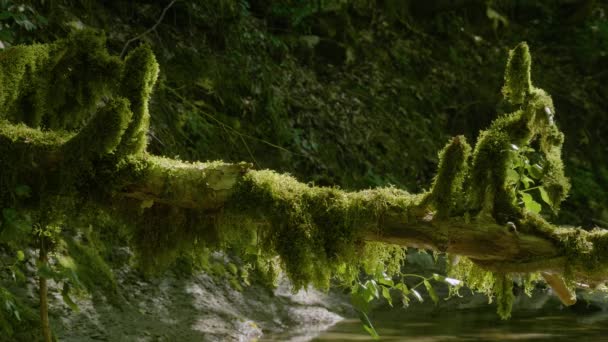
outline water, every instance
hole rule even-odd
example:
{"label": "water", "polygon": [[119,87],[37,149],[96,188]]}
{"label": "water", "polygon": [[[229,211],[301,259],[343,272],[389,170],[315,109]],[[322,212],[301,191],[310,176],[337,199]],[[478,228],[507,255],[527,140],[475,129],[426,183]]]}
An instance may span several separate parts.
{"label": "water", "polygon": [[[556,306],[550,309],[516,310],[510,320],[504,321],[500,320],[491,306],[468,309],[438,308],[429,303],[404,309],[390,309],[384,308],[371,313],[370,317],[383,341],[433,342],[448,341],[572,341],[580,342],[589,341],[608,341],[608,311],[591,310],[583,305],[573,309]],[[324,332],[312,341],[319,342],[360,341],[373,341],[363,329],[358,319],[347,319]]]}

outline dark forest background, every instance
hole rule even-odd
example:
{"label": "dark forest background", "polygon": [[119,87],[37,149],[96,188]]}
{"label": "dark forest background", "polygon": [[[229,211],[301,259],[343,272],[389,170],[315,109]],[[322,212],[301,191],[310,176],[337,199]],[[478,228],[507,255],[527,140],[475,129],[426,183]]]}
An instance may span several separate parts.
{"label": "dark forest background", "polygon": [[566,135],[564,158],[573,189],[555,222],[586,226],[608,226],[608,117],[605,102],[608,97],[608,4],[602,0],[496,0],[492,1],[462,0],[405,1],[397,0],[273,0],[127,1],[45,0],[20,2],[0,0],[0,41],[4,47],[21,43],[50,42],[84,26],[106,31],[110,50],[117,55],[144,42],[151,44],[161,65],[161,77],[151,104],[152,126],[149,152],[187,160],[250,161],[258,168],[269,168],[296,175],[299,179],[321,185],[334,185],[351,190],[391,184],[415,192],[428,188],[437,163],[437,153],[451,135],[465,134],[472,142],[500,111],[500,89],[507,51],[520,41],[528,41],[533,55],[533,82],[554,96],[557,123]]}

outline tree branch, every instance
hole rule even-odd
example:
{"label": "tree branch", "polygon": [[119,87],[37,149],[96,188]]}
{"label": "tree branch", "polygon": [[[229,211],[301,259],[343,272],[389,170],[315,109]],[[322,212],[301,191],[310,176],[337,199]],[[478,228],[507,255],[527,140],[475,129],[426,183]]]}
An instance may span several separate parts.
{"label": "tree branch", "polygon": [[162,11],[160,16],[153,26],[148,29],[142,33],[128,40],[125,44],[120,54],[120,58],[123,59],[130,44],[142,38],[149,33],[155,30],[157,26],[161,23],[165,16],[167,11],[170,9],[177,0],[172,0]]}

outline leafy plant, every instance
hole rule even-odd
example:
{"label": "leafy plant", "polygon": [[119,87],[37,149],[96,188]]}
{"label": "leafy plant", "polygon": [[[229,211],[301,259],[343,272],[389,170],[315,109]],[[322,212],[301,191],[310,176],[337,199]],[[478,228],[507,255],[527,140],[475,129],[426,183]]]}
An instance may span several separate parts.
{"label": "leafy plant", "polygon": [[510,152],[513,154],[512,159],[512,167],[507,170],[507,179],[508,185],[512,188],[516,195],[515,200],[518,205],[534,213],[540,213],[543,208],[543,203],[548,208],[552,210],[553,206],[553,202],[542,183],[542,179],[545,173],[546,161],[541,153],[536,152],[532,147],[519,147],[515,145],[511,145]]}
{"label": "leafy plant", "polygon": [[24,4],[16,4],[9,0],[0,0],[0,49],[16,44],[21,42],[18,35],[19,31],[31,32],[47,25],[48,21],[45,17],[37,13],[37,11],[31,6]]}
{"label": "leafy plant", "polygon": [[[415,274],[400,273],[398,277],[399,281],[395,281],[390,277],[385,274],[379,277],[355,284],[351,290],[351,302],[358,312],[365,331],[369,333],[372,338],[378,339],[379,335],[367,315],[372,301],[382,298],[387,301],[390,306],[393,307],[393,297],[391,293],[396,293],[400,296],[403,307],[408,307],[411,300],[415,299],[420,302],[425,301],[419,291],[419,288],[424,287],[434,304],[438,303],[439,299],[433,283],[445,284],[450,287],[450,294],[463,285],[463,281],[437,274],[433,274],[426,277],[421,275]],[[405,283],[407,278],[419,279],[413,286],[409,286]]]}

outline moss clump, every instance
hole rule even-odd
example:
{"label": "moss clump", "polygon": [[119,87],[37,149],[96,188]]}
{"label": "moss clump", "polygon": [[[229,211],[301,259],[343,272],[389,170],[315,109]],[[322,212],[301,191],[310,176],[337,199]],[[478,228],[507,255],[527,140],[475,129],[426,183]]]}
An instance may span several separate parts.
{"label": "moss clump", "polygon": [[563,136],[553,121],[554,108],[550,97],[543,90],[533,87],[530,78],[531,59],[527,45],[523,42],[510,52],[505,73],[505,83],[503,90],[504,99],[515,108],[514,112],[505,115],[496,119],[488,130],[481,132],[473,154],[471,172],[468,181],[468,209],[477,212],[481,211],[491,215],[500,222],[517,221],[522,218],[523,212],[516,204],[516,194],[514,189],[507,184],[507,170],[512,169],[515,155],[513,152],[526,145],[543,156],[544,163],[542,176],[540,180],[542,186],[550,195],[552,208],[556,210],[565,197],[570,187],[568,180],[564,175],[561,151]]}
{"label": "moss clump", "polygon": [[105,35],[89,30],[83,30],[74,33],[64,40],[60,40],[52,44],[12,47],[0,53],[0,79],[4,85],[0,87],[0,105],[3,109],[0,116],[12,122],[22,122],[31,127],[41,127],[54,130],[59,129],[73,130],[82,126],[99,104],[103,96],[115,91],[123,67],[118,58],[110,56],[105,47]]}
{"label": "moss clump", "polygon": [[468,164],[471,148],[464,136],[457,136],[452,139],[450,143],[439,153],[439,164],[437,174],[434,180],[431,192],[426,201],[430,201],[434,203],[437,210],[436,218],[448,218],[458,205],[462,206],[464,198],[462,190],[464,179],[468,171]]}
{"label": "moss clump", "polygon": [[119,153],[124,154],[139,154],[145,152],[147,141],[147,134],[149,126],[149,118],[148,103],[159,72],[159,66],[150,47],[146,45],[142,45],[131,52],[126,56],[124,70],[119,91],[120,95],[130,100],[130,109],[133,113],[132,119],[126,131],[119,148]]}
{"label": "moss clump", "polygon": [[522,104],[532,88],[530,68],[531,70],[531,59],[527,43],[522,42],[509,52],[504,80],[505,84],[502,90],[504,98],[509,102],[514,105]]}
{"label": "moss clump", "polygon": [[497,308],[497,312],[501,319],[505,320],[511,317],[512,306],[515,298],[513,292],[513,282],[510,276],[503,274],[495,274],[494,288],[494,292],[496,296]]}
{"label": "moss clump", "polygon": [[90,160],[97,157],[114,152],[121,140],[131,118],[131,112],[128,107],[129,103],[126,99],[111,99],[104,107],[100,109],[76,135],[65,144],[62,147],[64,154],[75,160]]}

